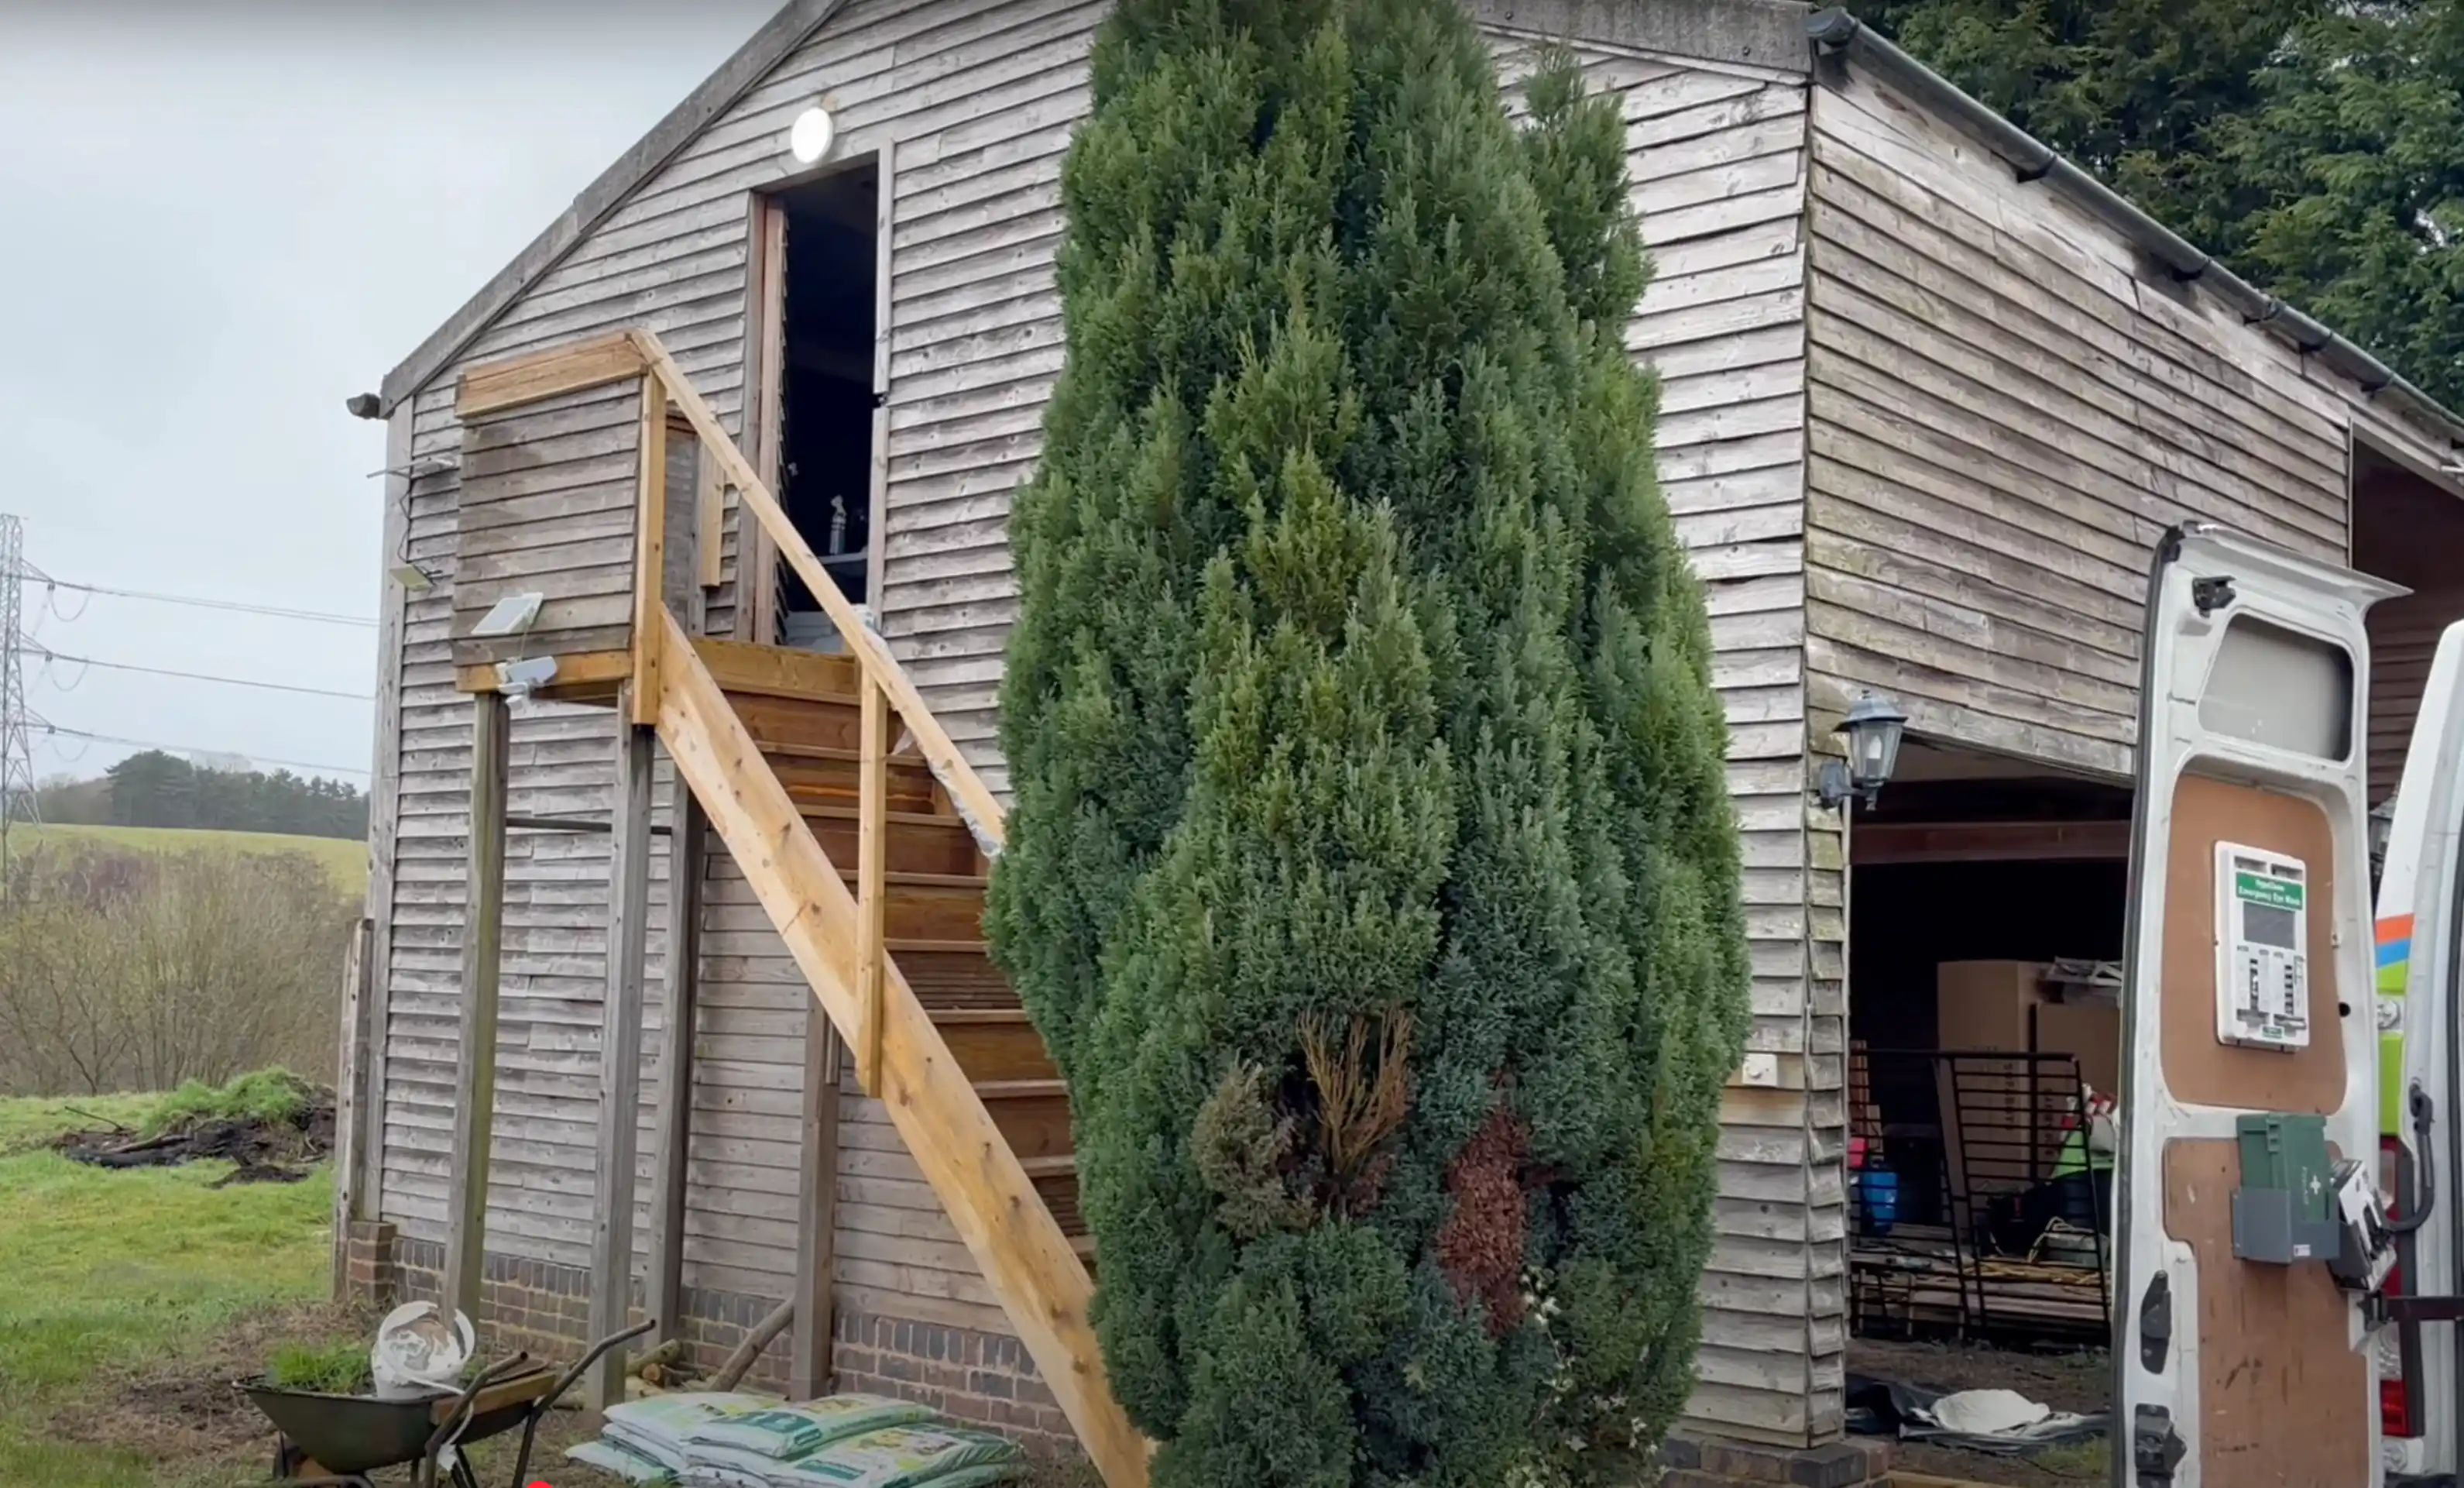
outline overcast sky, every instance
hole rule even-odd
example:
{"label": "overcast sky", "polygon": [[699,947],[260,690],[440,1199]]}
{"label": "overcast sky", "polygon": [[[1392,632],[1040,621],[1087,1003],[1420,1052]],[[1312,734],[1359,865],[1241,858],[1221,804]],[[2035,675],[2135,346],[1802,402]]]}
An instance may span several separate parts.
{"label": "overcast sky", "polygon": [[[0,0],[0,509],[25,519],[27,559],[55,580],[372,618],[380,587],[382,425],[350,419],[341,402],[379,380],[776,10],[778,0],[649,4],[501,0],[496,4],[137,4],[124,0]],[[29,677],[31,709],[62,729],[339,769],[363,786],[371,751],[372,704],[58,664]],[[25,626],[44,647],[70,656],[366,694],[376,674],[376,631],[29,587]],[[37,771],[93,773],[130,748],[38,736]]]}

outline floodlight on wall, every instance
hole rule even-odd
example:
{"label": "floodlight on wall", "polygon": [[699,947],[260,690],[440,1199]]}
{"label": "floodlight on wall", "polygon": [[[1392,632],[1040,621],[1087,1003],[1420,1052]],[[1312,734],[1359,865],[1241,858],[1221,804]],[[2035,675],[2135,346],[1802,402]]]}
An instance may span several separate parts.
{"label": "floodlight on wall", "polygon": [[1847,759],[1826,760],[1817,778],[1816,790],[1822,804],[1836,808],[1859,799],[1871,811],[1881,790],[1894,772],[1907,720],[1903,712],[1893,700],[1864,693],[1852,704],[1837,731],[1846,738]]}
{"label": "floodlight on wall", "polygon": [[820,162],[828,154],[835,138],[835,122],[826,108],[815,103],[800,113],[792,123],[789,135],[789,146],[792,156],[800,165],[810,166]]}

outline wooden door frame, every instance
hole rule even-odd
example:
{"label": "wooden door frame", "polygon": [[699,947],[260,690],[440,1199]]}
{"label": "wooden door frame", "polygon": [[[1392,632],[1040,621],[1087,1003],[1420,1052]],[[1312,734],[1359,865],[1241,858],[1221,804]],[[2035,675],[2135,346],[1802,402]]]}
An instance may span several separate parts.
{"label": "wooden door frame", "polygon": [[[783,192],[871,165],[876,176],[873,379],[866,605],[878,619],[886,562],[892,244],[894,211],[893,143],[886,140],[878,145],[749,195],[743,429],[747,455],[760,477],[774,492],[779,491],[783,430],[783,382],[785,356],[786,235]],[[736,635],[740,639],[771,644],[778,633],[777,544],[759,524],[739,517],[739,555],[750,553],[749,565],[739,558],[739,592]],[[750,574],[755,580],[750,597],[741,594]]]}
{"label": "wooden door frame", "polygon": [[[759,477],[774,492],[778,490],[783,406],[785,210],[775,193],[749,192],[746,327],[744,342],[744,392],[740,425],[746,454]],[[777,636],[777,544],[739,503],[737,594],[735,633],[738,639],[771,644]]]}

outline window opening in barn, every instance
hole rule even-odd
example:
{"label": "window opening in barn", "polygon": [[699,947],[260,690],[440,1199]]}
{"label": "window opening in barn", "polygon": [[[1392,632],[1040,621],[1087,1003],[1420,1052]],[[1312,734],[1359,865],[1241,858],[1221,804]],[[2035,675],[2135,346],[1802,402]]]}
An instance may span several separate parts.
{"label": "window opening in barn", "polygon": [[[781,497],[794,525],[849,601],[868,603],[877,408],[875,336],[879,172],[876,163],[865,162],[781,192],[778,203],[785,218],[781,373]],[[779,577],[781,639],[787,646],[825,651],[843,650],[842,640],[804,584],[782,565]]]}

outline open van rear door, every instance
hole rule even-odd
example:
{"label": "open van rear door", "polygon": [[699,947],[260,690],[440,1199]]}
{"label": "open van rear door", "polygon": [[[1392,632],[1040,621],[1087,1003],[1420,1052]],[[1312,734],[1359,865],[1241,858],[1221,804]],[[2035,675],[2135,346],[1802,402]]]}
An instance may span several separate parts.
{"label": "open van rear door", "polygon": [[[2464,1163],[2454,1093],[2464,1086],[2464,1050],[2459,1050],[2459,937],[2464,937],[2464,623],[2448,628],[2436,649],[2395,795],[2378,892],[2375,952],[2382,1061],[2381,1139],[2391,1191],[2419,1201],[2420,1213],[2397,1215],[2399,1226],[2417,1218],[2420,1227],[2404,1240],[2390,1290],[2417,1298],[2464,1294],[2457,1258],[2464,1254],[2464,1206],[2458,1206],[2456,1184]],[[2383,1459],[2397,1481],[2453,1481],[2464,1392],[2463,1328],[2406,1321],[2381,1330],[2375,1347],[2382,1379]],[[2415,1112],[2409,1092],[2417,1087],[2433,1098]]]}
{"label": "open van rear door", "polygon": [[2375,1257],[2343,1255],[2339,1238],[2366,1216],[2380,1131],[2365,800],[2366,609],[2395,588],[2202,524],[2167,532],[2150,570],[2133,826],[2117,1217],[2115,1481],[2123,1488],[2311,1488],[2381,1483],[2378,1383],[2362,1297],[2374,1278],[2338,1279]]}

